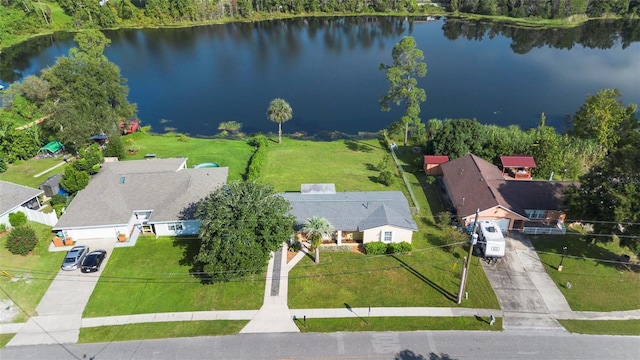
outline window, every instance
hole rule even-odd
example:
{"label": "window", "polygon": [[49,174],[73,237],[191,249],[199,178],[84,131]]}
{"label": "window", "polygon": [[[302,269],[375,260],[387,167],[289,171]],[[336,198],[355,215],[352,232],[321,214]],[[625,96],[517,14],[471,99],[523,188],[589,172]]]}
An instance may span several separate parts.
{"label": "window", "polygon": [[174,231],[182,231],[183,229],[183,224],[181,223],[171,223],[173,224],[168,224],[168,229]]}
{"label": "window", "polygon": [[546,215],[546,211],[544,210],[525,210],[525,212],[530,219],[544,219]]}
{"label": "window", "polygon": [[390,231],[385,231],[384,233],[383,242],[386,243],[391,243],[392,241],[392,232]]}

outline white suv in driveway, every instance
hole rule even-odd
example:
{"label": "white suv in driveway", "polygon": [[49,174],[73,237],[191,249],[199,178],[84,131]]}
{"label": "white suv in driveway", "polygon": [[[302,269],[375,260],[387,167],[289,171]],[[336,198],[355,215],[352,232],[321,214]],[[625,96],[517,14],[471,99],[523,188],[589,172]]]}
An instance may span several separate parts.
{"label": "white suv in driveway", "polygon": [[68,271],[78,269],[83,260],[89,252],[89,247],[85,246],[75,246],[70,250],[68,251],[62,264],[61,269]]}

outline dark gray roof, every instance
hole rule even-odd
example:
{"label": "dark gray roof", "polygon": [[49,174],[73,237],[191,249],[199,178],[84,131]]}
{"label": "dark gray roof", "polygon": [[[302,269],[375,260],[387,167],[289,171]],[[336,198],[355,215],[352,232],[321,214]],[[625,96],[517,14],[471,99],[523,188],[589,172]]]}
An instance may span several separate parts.
{"label": "dark gray roof", "polygon": [[135,210],[152,210],[150,222],[173,221],[179,219],[181,212],[191,204],[203,198],[227,181],[228,167],[192,169],[185,169],[186,158],[179,159],[153,159],[104,163],[100,172],[93,177],[87,187],[76,195],[69,207],[53,229],[126,224]]}
{"label": "dark gray roof", "polygon": [[299,224],[303,224],[305,220],[314,216],[320,216],[326,218],[335,229],[347,231],[360,231],[386,225],[390,225],[415,231],[419,229],[412,218],[408,203],[402,192],[396,191],[375,191],[373,192],[343,192],[332,194],[306,194],[294,192],[284,193],[283,197],[291,203],[292,207],[291,214],[295,216]]}
{"label": "dark gray roof", "polygon": [[21,205],[38,196],[44,192],[41,190],[32,188],[4,181],[0,181],[0,215],[3,215],[16,207]]}
{"label": "dark gray roof", "polygon": [[40,189],[42,189],[43,186],[48,186],[55,187],[59,186],[60,180],[62,176],[62,173],[58,173],[50,177],[40,185]]}

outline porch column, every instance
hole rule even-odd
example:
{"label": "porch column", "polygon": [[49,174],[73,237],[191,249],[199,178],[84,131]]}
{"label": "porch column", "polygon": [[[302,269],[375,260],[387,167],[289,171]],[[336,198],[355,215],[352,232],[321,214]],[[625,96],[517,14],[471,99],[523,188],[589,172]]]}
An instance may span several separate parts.
{"label": "porch column", "polygon": [[342,232],[343,231],[338,230],[337,233],[337,246],[341,246]]}

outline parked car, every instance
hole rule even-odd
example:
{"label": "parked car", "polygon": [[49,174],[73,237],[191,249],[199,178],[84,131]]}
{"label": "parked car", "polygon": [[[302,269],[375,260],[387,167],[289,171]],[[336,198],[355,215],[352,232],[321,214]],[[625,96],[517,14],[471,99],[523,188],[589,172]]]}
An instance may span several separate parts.
{"label": "parked car", "polygon": [[70,250],[68,251],[62,264],[61,269],[68,271],[78,269],[80,265],[89,252],[89,247],[85,246],[75,246]]}
{"label": "parked car", "polygon": [[107,251],[102,249],[98,249],[100,250],[95,250],[89,253],[82,262],[81,269],[82,272],[92,272],[99,271],[101,264],[106,257]]}

